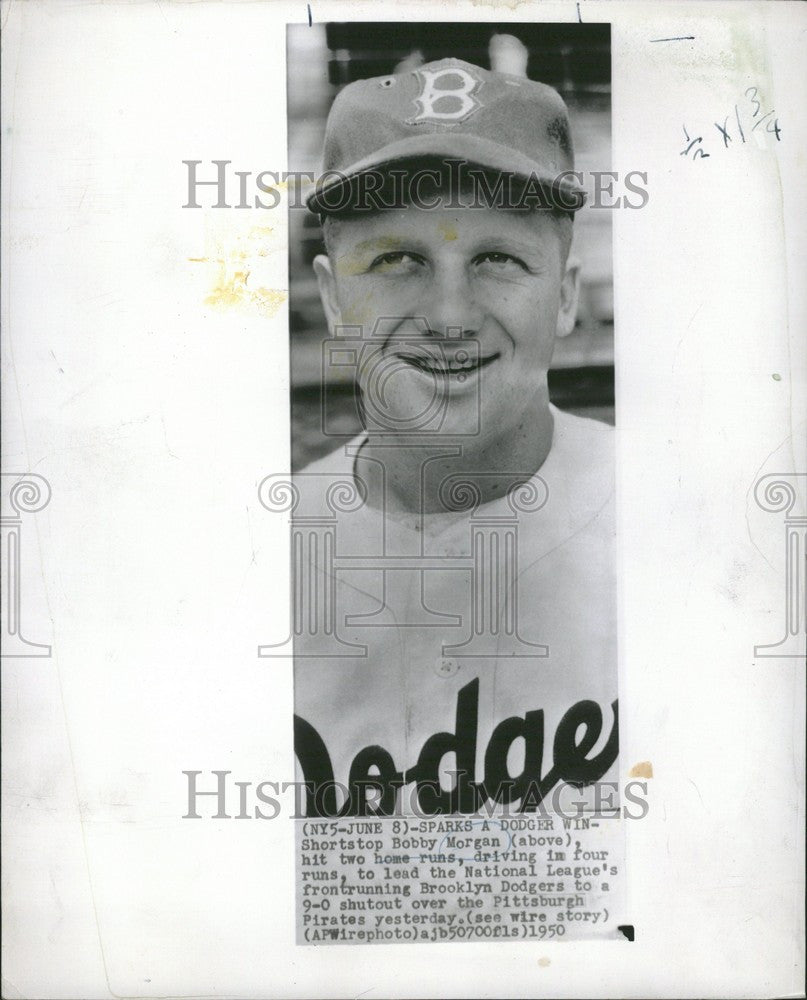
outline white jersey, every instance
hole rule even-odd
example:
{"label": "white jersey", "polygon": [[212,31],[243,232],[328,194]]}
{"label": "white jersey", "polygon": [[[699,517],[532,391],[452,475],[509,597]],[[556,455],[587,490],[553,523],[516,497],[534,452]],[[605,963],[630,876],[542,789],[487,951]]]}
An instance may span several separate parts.
{"label": "white jersey", "polygon": [[[394,519],[337,492],[325,506],[323,488],[353,482],[354,454],[363,437],[310,466],[294,480],[302,498],[295,513],[299,578],[295,651],[295,746],[304,779],[319,784],[333,780],[352,789],[353,800],[342,808],[351,815],[361,811],[359,781],[375,779],[385,794],[381,810],[389,814],[396,789],[426,786],[419,801],[424,812],[472,812],[484,799],[518,803],[531,782],[531,805],[564,782],[579,787],[614,775],[617,746],[617,694],[613,428],[604,424],[553,409],[554,429],[551,451],[536,476],[513,493],[465,512]],[[335,634],[311,631],[315,604],[334,614]],[[345,797],[324,795],[308,804],[309,813],[332,814]],[[466,777],[434,785],[445,771],[462,771]],[[317,569],[304,573],[302,562]]]}

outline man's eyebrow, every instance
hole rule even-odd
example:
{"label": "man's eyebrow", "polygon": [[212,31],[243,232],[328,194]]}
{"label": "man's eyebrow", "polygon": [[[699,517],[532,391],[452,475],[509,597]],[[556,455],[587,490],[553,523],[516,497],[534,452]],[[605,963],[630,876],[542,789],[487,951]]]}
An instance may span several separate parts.
{"label": "man's eyebrow", "polygon": [[[479,235],[468,248],[469,253],[474,254],[484,251],[515,253],[541,260],[552,254],[546,240],[538,237],[532,238],[511,233],[494,232]],[[360,241],[345,251],[342,256],[349,257],[366,253],[380,253],[405,249],[427,252],[430,246],[415,234],[408,234],[405,238],[399,235],[383,233]]]}
{"label": "man's eyebrow", "polygon": [[542,259],[552,252],[543,240],[537,239],[532,240],[509,235],[503,235],[494,233],[489,236],[481,236],[474,243],[471,252],[476,253],[482,251],[498,251],[510,253],[517,253]]}
{"label": "man's eyebrow", "polygon": [[392,235],[379,235],[359,242],[348,251],[348,253],[371,251],[397,250],[406,242],[401,237]]}

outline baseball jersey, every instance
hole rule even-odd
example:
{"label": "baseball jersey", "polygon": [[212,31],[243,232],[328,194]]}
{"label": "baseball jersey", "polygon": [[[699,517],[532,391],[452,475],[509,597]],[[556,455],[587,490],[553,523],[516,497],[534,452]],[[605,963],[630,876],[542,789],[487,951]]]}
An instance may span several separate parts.
{"label": "baseball jersey", "polygon": [[[393,517],[369,506],[354,490],[354,458],[364,436],[308,467],[294,479],[300,498],[295,514],[297,572],[295,580],[295,751],[303,779],[323,792],[307,799],[308,815],[357,815],[370,810],[385,814],[412,800],[425,813],[471,813],[487,800],[530,810],[560,787],[584,794],[595,781],[614,779],[618,744],[614,492],[614,431],[610,426],[551,408],[554,426],[551,450],[536,475],[497,500],[448,513]],[[326,628],[315,628],[316,607],[321,611]]]}

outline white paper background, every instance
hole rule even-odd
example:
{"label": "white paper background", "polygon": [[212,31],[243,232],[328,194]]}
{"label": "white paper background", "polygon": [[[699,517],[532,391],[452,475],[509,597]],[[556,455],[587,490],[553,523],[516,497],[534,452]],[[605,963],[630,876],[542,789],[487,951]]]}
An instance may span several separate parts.
{"label": "white paper background", "polygon": [[[754,645],[778,640],[784,627],[783,522],[750,502],[749,491],[762,472],[807,471],[803,442],[805,370],[805,7],[795,4],[579,4],[582,19],[612,22],[614,170],[647,170],[650,202],[642,211],[615,211],[622,762],[652,761],[649,817],[628,827],[633,942],[300,948],[294,946],[292,821],[185,821],[185,770],[229,769],[236,781],[292,780],[290,664],[257,660],[255,647],[280,635],[286,620],[286,526],[259,507],[256,483],[288,465],[287,315],[282,305],[271,318],[251,300],[226,308],[207,305],[222,256],[229,275],[245,254],[255,269],[254,288],[286,289],[285,212],[185,210],[185,159],[231,159],[235,170],[285,169],[285,22],[308,19],[303,3],[18,3],[3,6],[3,470],[43,474],[54,491],[49,507],[23,522],[23,626],[30,639],[54,645],[51,659],[3,659],[4,997],[211,996],[798,996],[803,976],[803,675],[801,660],[754,660]],[[576,20],[575,3],[396,4],[386,16],[399,19]],[[724,150],[715,128],[749,86],[757,86],[780,121],[783,136]],[[382,5],[314,3],[316,21],[381,18]],[[714,156],[694,163],[680,155],[683,123],[709,138]],[[648,40],[681,35],[696,40],[658,44]]]}

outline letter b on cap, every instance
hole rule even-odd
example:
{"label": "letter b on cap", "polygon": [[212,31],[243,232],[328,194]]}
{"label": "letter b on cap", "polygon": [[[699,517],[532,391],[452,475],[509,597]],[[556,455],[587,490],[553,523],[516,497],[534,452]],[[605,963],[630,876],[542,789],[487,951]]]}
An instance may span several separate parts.
{"label": "letter b on cap", "polygon": [[419,70],[415,72],[422,82],[421,92],[415,99],[420,113],[407,120],[407,124],[434,123],[451,124],[463,121],[480,106],[479,101],[472,95],[480,82],[467,69],[452,67],[436,70]]}

